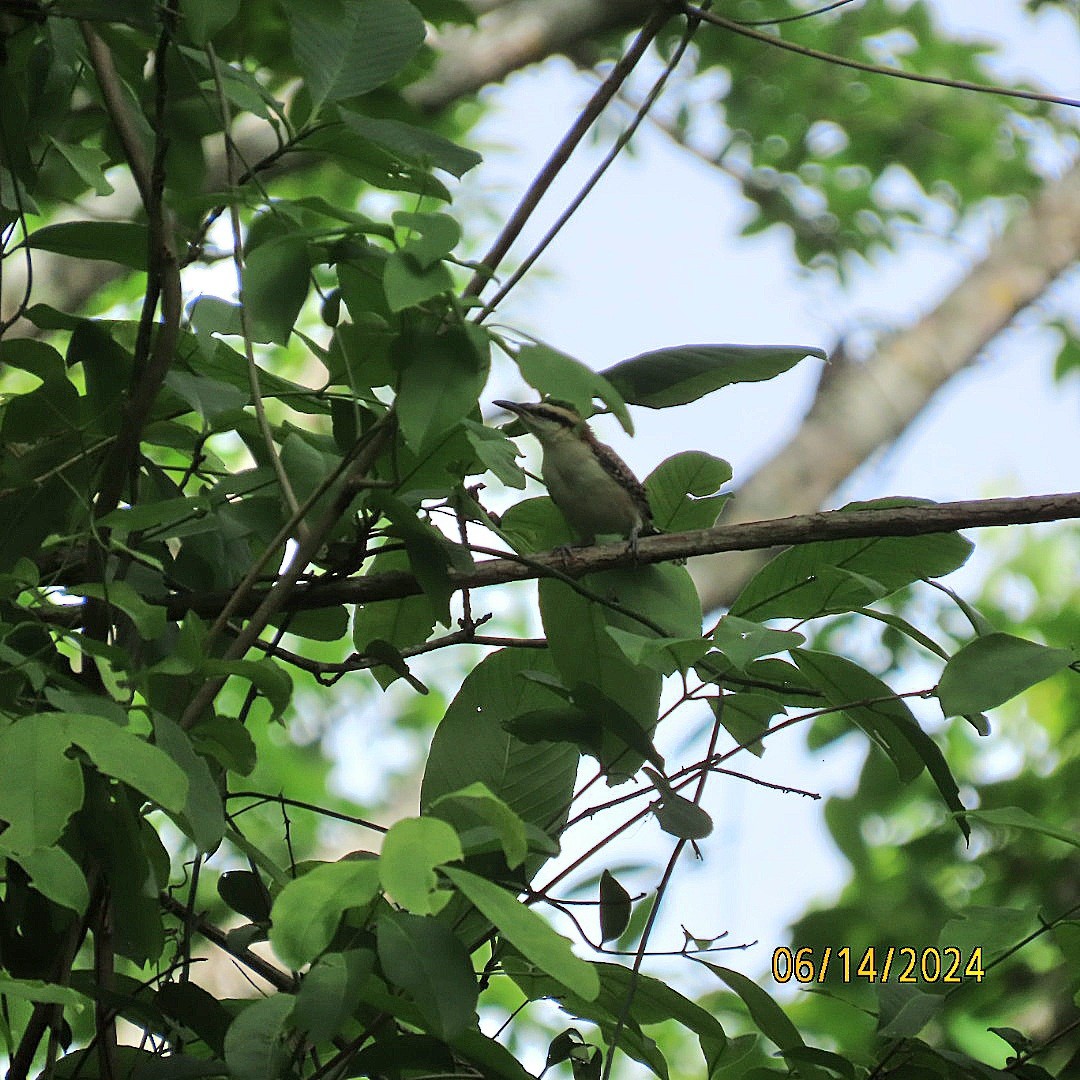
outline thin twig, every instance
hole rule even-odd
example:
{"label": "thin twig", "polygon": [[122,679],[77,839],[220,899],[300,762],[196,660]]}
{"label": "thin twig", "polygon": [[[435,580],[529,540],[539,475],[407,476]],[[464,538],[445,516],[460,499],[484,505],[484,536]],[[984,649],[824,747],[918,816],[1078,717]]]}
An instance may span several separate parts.
{"label": "thin twig", "polygon": [[582,204],[621,152],[628,144],[650,111],[687,50],[700,21],[691,17],[678,45],[628,125],[615,141],[606,155],[574,197],[559,215],[554,223],[507,280],[474,318],[476,322],[482,322],[528,272]]}
{"label": "thin twig", "polygon": [[590,128],[644,55],[651,43],[672,16],[671,3],[660,4],[643,27],[629,48],[594,94],[533,181],[496,239],[481,261],[484,270],[473,275],[463,292],[464,297],[478,296],[497,269],[544,195]]}
{"label": "thin twig", "polygon": [[732,20],[743,26],[778,25],[799,21],[815,17],[857,1],[858,0],[832,0],[834,1],[817,8],[785,17],[750,20]]}
{"label": "thin twig", "polygon": [[879,74],[916,82],[1007,97],[1080,108],[1080,100],[1036,91],[1029,91],[911,72],[900,69],[862,62],[794,43],[754,29],[746,25],[685,2],[679,2],[678,6],[688,16],[696,17],[719,27],[769,45],[807,57],[868,73]]}
{"label": "thin twig", "polygon": [[164,909],[185,922],[189,921],[203,937],[254,972],[282,993],[295,993],[299,986],[298,981],[248,949],[231,943],[227,934],[201,915],[194,914],[185,906],[166,892],[159,894],[159,902]]}
{"label": "thin twig", "polygon": [[[235,270],[240,327],[253,405],[258,427],[287,508],[295,521],[298,538],[303,539],[307,528],[291,483],[282,463],[267,416],[253,349],[250,322],[245,299],[245,269],[241,223],[236,200],[230,197],[228,204],[232,237],[232,259]],[[218,59],[212,44],[207,43],[205,51],[213,78],[222,125],[227,188],[231,196],[238,189],[233,144],[229,133],[232,120],[230,107],[225,92]]]}

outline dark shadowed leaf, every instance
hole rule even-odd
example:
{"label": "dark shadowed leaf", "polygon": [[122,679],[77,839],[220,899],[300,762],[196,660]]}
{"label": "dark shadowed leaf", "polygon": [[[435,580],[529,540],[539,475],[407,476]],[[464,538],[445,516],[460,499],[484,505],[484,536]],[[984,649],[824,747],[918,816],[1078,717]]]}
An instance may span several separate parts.
{"label": "dark shadowed leaf", "polygon": [[126,222],[89,221],[61,223],[44,227],[29,235],[26,242],[28,247],[84,259],[115,262],[136,270],[146,270],[149,235],[146,225]]}
{"label": "dark shadowed leaf", "polygon": [[660,408],[689,403],[725,386],[735,383],[767,380],[789,369],[808,355],[826,359],[826,353],[819,348],[804,346],[759,346],[728,344],[704,344],[671,347],[647,352],[618,363],[602,372],[628,403]]}

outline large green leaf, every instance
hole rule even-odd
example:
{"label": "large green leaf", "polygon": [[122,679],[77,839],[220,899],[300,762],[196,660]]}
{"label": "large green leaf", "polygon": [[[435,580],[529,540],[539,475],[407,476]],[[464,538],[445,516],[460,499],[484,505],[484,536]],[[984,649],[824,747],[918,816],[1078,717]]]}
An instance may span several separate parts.
{"label": "large green leaf", "polygon": [[377,861],[366,859],[323,864],[287,884],[277,896],[272,909],[271,943],[276,953],[290,966],[297,968],[314,959],[331,941],[344,912],[355,907],[365,907],[374,897],[379,885]]}
{"label": "large green leaf", "polygon": [[840,710],[889,756],[903,781],[911,781],[925,767],[930,774],[947,808],[955,814],[958,826],[966,838],[971,830],[963,816],[965,808],[960,800],[958,786],[940,749],[930,736],[924,732],[904,701],[896,696],[889,686],[847,658],[818,651],[795,649],[791,654],[799,668],[821,692],[830,704]]}
{"label": "large green leaf", "polygon": [[53,902],[68,908],[81,915],[86,911],[90,899],[89,888],[82,870],[74,859],[61,847],[40,847],[30,851],[17,851],[5,845],[0,837],[0,854],[11,859],[22,867],[36,890]]}
{"label": "large green leaf", "polygon": [[980,712],[997,706],[1039,682],[1072,665],[1080,663],[1080,652],[1073,649],[1051,648],[1004,633],[990,633],[977,638],[960,649],[946,664],[936,692],[945,715],[960,715]]}
{"label": "large green leaf", "polygon": [[[602,599],[594,600],[582,595],[563,582],[551,579],[540,581],[539,590],[541,613],[551,652],[564,685],[575,690],[584,685],[592,686],[632,718],[648,738],[656,726],[661,680],[659,672],[633,662],[607,631],[614,627],[639,636],[655,634],[654,625],[670,637],[685,638],[700,635],[700,603],[685,568],[660,565],[608,571],[583,577],[580,583]],[[598,756],[611,782],[623,782],[635,773],[644,757],[627,750],[627,739],[604,732]],[[638,613],[649,625],[634,617]]]}
{"label": "large green leaf", "polygon": [[287,1035],[290,1027],[289,1022],[296,999],[281,992],[246,1005],[229,1027],[224,1043],[224,1052],[230,1075],[235,1080],[273,1080],[283,1074],[289,1059]]}
{"label": "large green leaf", "polygon": [[463,858],[462,846],[457,833],[447,822],[435,817],[404,818],[394,824],[384,838],[379,860],[379,879],[389,897],[400,906],[418,915],[434,914],[443,907],[451,894],[437,890],[438,880],[433,868]]}
{"label": "large green leaf", "polygon": [[136,270],[146,270],[149,235],[146,225],[127,222],[82,221],[60,223],[43,227],[30,234],[26,241],[28,247],[62,254],[82,259],[114,262]]}
{"label": "large green leaf", "polygon": [[402,433],[412,448],[417,451],[430,448],[431,444],[476,409],[478,396],[486,383],[490,362],[487,340],[482,334],[460,326],[441,329],[434,323],[411,324],[394,348],[394,358],[400,372],[396,406]]}
{"label": "large green leaf", "polygon": [[803,1038],[789,1018],[767,992],[740,972],[705,961],[698,960],[725,983],[742,999],[759,1030],[782,1050],[791,1049],[805,1045]]}
{"label": "large green leaf", "polygon": [[475,151],[459,145],[432,131],[396,120],[371,117],[346,109],[341,109],[342,120],[352,133],[369,141],[404,162],[422,168],[439,168],[459,178],[480,163],[482,156]]}
{"label": "large green leaf", "polygon": [[461,835],[486,823],[484,814],[466,802],[448,798],[479,781],[525,822],[556,836],[568,813],[579,759],[577,751],[569,745],[554,743],[529,745],[509,733],[504,725],[525,710],[560,704],[561,699],[550,690],[521,676],[526,671],[540,671],[554,677],[554,669],[547,651],[505,650],[492,654],[482,660],[466,678],[436,730],[429,753],[421,788],[421,810],[449,820]]}
{"label": "large green leaf", "polygon": [[336,101],[366,93],[390,80],[403,69],[424,42],[425,30],[422,15],[406,0],[307,0],[302,4],[289,5],[288,13],[296,59],[305,77],[307,89],[316,107],[325,101]]}
{"label": "large green leaf", "polygon": [[345,1025],[356,1011],[360,1000],[359,989],[373,970],[375,958],[372,949],[356,949],[322,955],[304,976],[297,998],[292,1018],[298,1029],[303,1030],[314,1043],[331,1040]]}
{"label": "large green leaf", "polygon": [[9,823],[1,838],[7,850],[28,852],[54,844],[63,832],[72,814],[82,805],[84,792],[82,771],[78,762],[65,755],[71,740],[54,713],[26,717],[0,731],[0,820]]}
{"label": "large green leaf", "polygon": [[[804,619],[861,608],[916,580],[944,576],[963,565],[973,548],[971,542],[957,533],[939,533],[922,536],[873,538],[830,541],[799,545],[778,554],[749,581],[732,605],[730,613],[760,622],[777,617]],[[856,513],[861,509],[928,504],[915,500],[888,499],[845,506],[843,511]]]}
{"label": "large green leaf", "polygon": [[445,867],[443,871],[455,886],[498,928],[499,932],[527,958],[563,985],[587,1000],[592,1000],[598,995],[600,987],[598,976],[594,966],[574,955],[569,941],[560,935],[539,915],[514,897],[510,892],[478,876],[456,867]]}
{"label": "large green leaf", "polygon": [[808,355],[827,359],[823,349],[805,346],[759,346],[724,344],[681,345],[650,351],[620,362],[602,372],[627,403],[654,408],[662,408],[689,403],[729,384],[771,379],[792,367]]}
{"label": "large green leaf", "polygon": [[[431,806],[432,813],[441,817],[455,804],[483,821],[498,837],[508,865],[512,869],[518,867],[525,859],[528,849],[525,822],[506,802],[494,794],[481,782],[477,781],[459,790],[436,798]],[[382,853],[385,859],[385,845]]]}
{"label": "large green leaf", "polygon": [[388,911],[379,919],[376,929],[379,958],[387,978],[409,994],[423,1015],[432,1033],[445,1040],[453,1040],[476,1024],[477,982],[464,947],[458,938],[439,921],[419,915]]}
{"label": "large green leaf", "polygon": [[183,810],[174,817],[201,852],[211,852],[217,848],[225,831],[224,810],[218,784],[212,775],[205,758],[196,752],[187,734],[170,718],[159,714],[154,717],[155,743],[181,767],[187,779],[187,793]]}
{"label": "large green leaf", "polygon": [[594,399],[599,398],[617,418],[625,431],[633,435],[633,425],[623,399],[608,379],[572,357],[541,343],[524,345],[518,352],[517,362],[523,378],[544,397],[551,397],[570,405],[582,416],[588,418],[594,411]]}
{"label": "large green leaf", "polygon": [[251,337],[257,342],[271,342],[283,345],[287,343],[309,289],[310,265],[305,240],[286,234],[261,243],[246,255],[243,278],[244,289],[243,296],[247,310]]}
{"label": "large green leaf", "polygon": [[732,478],[731,466],[725,461],[703,452],[690,451],[677,454],[660,463],[644,482],[656,526],[667,533],[709,528],[714,524],[723,505],[730,496],[716,494],[721,486]]}

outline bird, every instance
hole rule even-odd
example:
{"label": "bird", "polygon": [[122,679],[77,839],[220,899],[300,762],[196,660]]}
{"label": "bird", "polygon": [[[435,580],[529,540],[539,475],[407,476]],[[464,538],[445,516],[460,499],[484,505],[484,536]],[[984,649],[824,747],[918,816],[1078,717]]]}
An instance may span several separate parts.
{"label": "bird", "polygon": [[594,544],[598,535],[616,535],[629,541],[630,549],[636,556],[638,536],[656,532],[645,489],[629,467],[612,448],[597,439],[583,418],[574,409],[547,401],[529,404],[495,399],[495,404],[516,415],[529,433],[536,437],[542,448],[541,477],[552,499],[584,547]]}

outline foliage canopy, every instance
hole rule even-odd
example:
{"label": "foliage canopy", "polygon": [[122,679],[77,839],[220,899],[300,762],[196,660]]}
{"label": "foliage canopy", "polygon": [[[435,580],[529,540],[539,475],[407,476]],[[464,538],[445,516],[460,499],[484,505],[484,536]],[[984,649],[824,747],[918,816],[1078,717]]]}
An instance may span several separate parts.
{"label": "foliage canopy", "polygon": [[[660,1076],[995,1076],[981,1049],[946,1028],[954,989],[988,1022],[1010,993],[981,980],[1029,937],[1062,1001],[1076,990],[1075,894],[1035,918],[1046,898],[1020,889],[1025,861],[1080,842],[1064,806],[1008,782],[989,785],[974,809],[971,739],[990,730],[985,712],[1077,666],[1075,627],[999,628],[954,597],[964,629],[925,627],[911,597],[964,564],[973,545],[957,532],[818,541],[780,552],[708,629],[686,569],[668,562],[587,573],[589,554],[540,565],[541,640],[487,632],[480,594],[460,584],[492,542],[526,566],[570,537],[547,497],[525,499],[496,516],[483,488],[527,486],[512,437],[482,421],[489,380],[514,378],[590,413],[602,405],[631,430],[630,405],[672,409],[736,382],[769,379],[823,351],[813,346],[678,345],[633,357],[600,373],[544,344],[487,324],[478,296],[496,269],[470,257],[476,240],[449,210],[454,182],[479,165],[462,115],[423,116],[411,93],[434,69],[437,36],[474,17],[458,0],[318,0],[277,4],[77,0],[62,6],[4,5],[0,201],[4,268],[27,268],[24,297],[0,325],[0,662],[1,1027],[12,1076],[115,1077],[530,1076],[530,1002],[555,1001],[563,1020],[545,1035],[548,1066],[581,1077],[608,1075],[620,1053]],[[681,953],[717,981],[701,999],[641,969],[669,879],[688,848],[709,857],[704,785],[738,754],[762,755],[771,735],[804,720],[820,743],[861,731],[871,748],[856,797],[829,806],[832,831],[861,877],[845,920],[807,916],[797,936],[819,962],[841,926],[853,949],[919,943],[919,988],[857,973],[858,1021],[837,1017],[844,979],[790,1011],[689,931]],[[898,156],[926,189],[949,182],[954,200],[1030,190],[1036,182],[1017,112],[988,101],[958,113],[942,90],[913,89],[895,121],[885,86],[762,55],[758,45],[716,34],[699,38],[698,71],[725,65],[732,156],[764,224],[787,223],[800,259],[834,261],[890,244],[909,210],[870,210],[875,182]],[[488,646],[437,719],[416,814],[355,830],[385,834],[337,859],[316,858],[312,827],[249,825],[251,801],[332,810],[321,763],[275,746],[273,732],[297,723],[315,688],[353,677],[428,693],[412,657],[468,643]],[[672,837],[670,862],[646,900],[621,885],[600,843],[573,864],[559,861],[562,836],[602,809],[613,836],[648,818]],[[700,451],[665,460],[646,481],[656,518],[670,533],[710,528],[722,507],[731,467]],[[919,875],[961,876],[966,840],[988,846],[1002,828],[1028,836],[1038,855],[1005,843],[978,863],[1022,894],[1010,901],[943,891],[940,940],[903,914],[924,912]],[[977,50],[939,40],[917,3],[903,14],[913,65],[977,76]],[[842,635],[851,625],[880,627],[891,658],[918,651],[927,682],[903,696]],[[203,987],[193,958],[202,938],[258,976],[263,996],[237,1001]],[[926,824],[888,854],[902,869],[891,875],[860,829],[866,810],[900,817],[917,804]],[[899,25],[891,6],[871,2],[857,13],[809,24],[829,49],[854,28],[867,40]],[[694,707],[708,711],[704,735],[684,760],[657,748],[659,720]],[[82,300],[62,308],[37,295],[47,253],[88,281]],[[987,178],[964,167],[990,126],[1021,148]],[[1004,1027],[1018,1076],[1046,1077],[1023,1033]],[[697,25],[662,7],[649,25],[664,49]],[[557,887],[590,874],[597,917],[580,915]],[[119,220],[97,215],[95,201],[137,194]],[[385,598],[357,605],[351,586],[376,581]],[[959,956],[959,983],[925,964]],[[617,790],[600,809],[589,804],[601,778]],[[525,1009],[502,1038],[491,1016]],[[249,129],[273,139],[250,157]],[[213,273],[232,262],[236,291]],[[1062,1005],[1053,1032],[1077,1022]]]}

